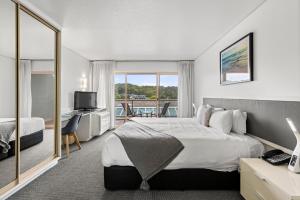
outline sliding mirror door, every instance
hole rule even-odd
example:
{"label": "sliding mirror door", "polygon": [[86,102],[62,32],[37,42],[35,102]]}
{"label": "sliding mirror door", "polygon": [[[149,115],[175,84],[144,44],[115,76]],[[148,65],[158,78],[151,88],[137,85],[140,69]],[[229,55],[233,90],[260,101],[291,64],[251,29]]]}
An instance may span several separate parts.
{"label": "sliding mirror door", "polygon": [[4,187],[15,180],[17,175],[16,161],[17,161],[15,153],[16,135],[16,106],[17,102],[16,95],[16,44],[15,40],[16,36],[16,5],[12,1],[4,0],[0,0],[0,27],[1,31],[0,36],[0,102],[0,188]]}
{"label": "sliding mirror door", "polygon": [[55,32],[51,29],[21,9],[20,14],[20,70],[19,74],[20,80],[20,128],[20,172],[23,173],[43,162],[47,160],[53,159],[55,152],[55,83]]}

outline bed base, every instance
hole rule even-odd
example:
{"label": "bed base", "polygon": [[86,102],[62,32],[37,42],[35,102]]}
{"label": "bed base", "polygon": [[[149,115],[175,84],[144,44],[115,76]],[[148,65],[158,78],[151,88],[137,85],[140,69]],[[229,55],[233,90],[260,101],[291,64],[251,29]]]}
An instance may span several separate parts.
{"label": "bed base", "polygon": [[[174,170],[163,170],[150,179],[148,182],[150,186],[151,190],[240,190],[240,176],[238,171],[229,172],[225,172],[215,171],[207,169],[178,169]],[[113,166],[109,167],[104,167],[104,184],[106,189],[111,190],[132,190],[139,189],[142,179],[135,167],[129,166]]]}
{"label": "bed base", "polygon": [[[43,130],[42,130],[35,132],[29,135],[22,136],[20,139],[20,148],[21,152],[23,150],[31,147],[42,142],[43,140]],[[15,141],[12,141],[9,143],[10,147],[11,147],[7,153],[2,153],[2,147],[0,147],[0,161],[9,157],[11,157],[15,155]]]}

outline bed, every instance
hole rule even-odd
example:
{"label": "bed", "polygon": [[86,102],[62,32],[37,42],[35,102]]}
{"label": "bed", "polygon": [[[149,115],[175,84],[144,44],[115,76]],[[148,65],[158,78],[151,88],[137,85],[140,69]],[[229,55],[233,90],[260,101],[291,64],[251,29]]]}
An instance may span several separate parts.
{"label": "bed", "polygon": [[[43,131],[45,128],[45,123],[43,118],[33,117],[31,118],[21,118],[20,121],[20,150],[23,150],[33,146],[43,141]],[[9,145],[10,147],[7,152],[3,153],[3,147],[0,146],[0,160],[10,157],[14,155],[15,155],[15,140],[16,136],[15,123],[15,119],[13,118],[0,118],[0,124],[4,127],[8,124],[14,124],[14,128],[12,133],[9,138]]]}
{"label": "bed", "polygon": [[[133,118],[132,120],[144,125],[149,126],[158,131],[164,133],[174,136],[184,145],[184,148],[179,154],[170,164],[148,181],[151,189],[177,189],[181,190],[188,189],[239,189],[239,175],[238,171],[240,158],[257,157],[261,156],[264,150],[264,146],[257,140],[249,136],[232,133],[228,135],[218,132],[217,130],[200,125],[195,119],[191,118]],[[102,163],[104,166],[104,175],[105,187],[110,190],[129,189],[138,189],[142,179],[138,172],[128,157],[120,140],[116,135],[112,134],[106,138],[102,153]]]}

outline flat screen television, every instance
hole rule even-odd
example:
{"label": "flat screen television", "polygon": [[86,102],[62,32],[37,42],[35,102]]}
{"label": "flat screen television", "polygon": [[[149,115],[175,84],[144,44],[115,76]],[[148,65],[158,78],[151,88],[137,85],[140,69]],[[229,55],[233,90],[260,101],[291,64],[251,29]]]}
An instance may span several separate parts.
{"label": "flat screen television", "polygon": [[97,92],[91,92],[75,91],[74,96],[74,110],[90,110],[97,109]]}

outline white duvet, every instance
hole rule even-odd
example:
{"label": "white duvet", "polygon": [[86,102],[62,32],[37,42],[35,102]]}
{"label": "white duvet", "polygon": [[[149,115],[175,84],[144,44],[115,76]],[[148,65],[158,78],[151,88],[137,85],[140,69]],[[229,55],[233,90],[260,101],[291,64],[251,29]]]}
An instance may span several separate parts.
{"label": "white duvet", "polygon": [[[133,118],[133,120],[148,126],[158,131],[174,136],[183,143],[184,147],[182,151],[165,169],[196,168],[202,168],[220,171],[233,171],[238,169],[240,158],[258,157],[261,156],[264,150],[264,146],[257,140],[249,136],[232,133],[228,135],[221,133],[214,129],[203,126],[191,118]],[[103,147],[102,156],[102,164],[107,167],[115,165],[122,166],[133,166],[127,155],[119,138],[113,134],[112,134],[107,137]]]}
{"label": "white duvet", "polygon": [[[45,123],[43,118],[33,117],[31,118],[21,118],[20,121],[20,137],[27,135],[29,135],[33,133],[38,131],[46,129],[45,128]],[[0,123],[2,122],[6,122],[15,121],[15,118],[0,118]],[[16,140],[15,139],[16,131],[14,131],[10,139],[10,141]]]}

